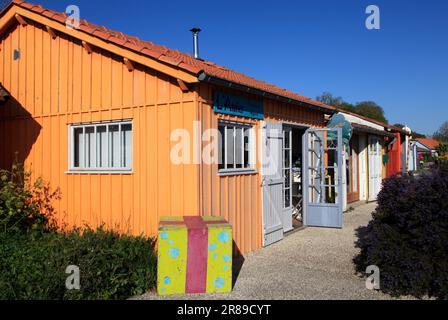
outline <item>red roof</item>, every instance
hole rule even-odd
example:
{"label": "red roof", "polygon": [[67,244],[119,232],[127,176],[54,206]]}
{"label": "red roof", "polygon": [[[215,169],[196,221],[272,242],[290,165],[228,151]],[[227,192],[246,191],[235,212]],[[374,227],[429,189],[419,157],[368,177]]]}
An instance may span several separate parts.
{"label": "red roof", "polygon": [[[210,76],[248,87],[267,92],[271,94],[318,107],[323,108],[331,112],[348,112],[340,109],[309,98],[253,78],[238,72],[229,69],[209,61],[199,60],[188,54],[146,41],[140,40],[139,38],[126,35],[120,32],[113,31],[103,26],[99,26],[88,22],[85,20],[80,20],[80,31],[105,41],[149,57],[165,64],[173,66],[191,74],[198,76],[205,73],[206,76]],[[39,5],[20,0],[13,0],[9,6],[2,13],[2,14],[8,10],[10,6],[16,5],[65,25],[67,14],[46,9]],[[356,114],[353,115],[378,124],[395,131],[406,133],[402,130],[393,126]]]}
{"label": "red roof", "polygon": [[439,147],[440,142],[436,140],[427,138],[419,138],[415,140],[426,146],[430,149],[433,150],[437,149],[438,145]]}
{"label": "red roof", "polygon": [[[231,70],[208,61],[195,59],[194,57],[188,54],[146,41],[140,40],[139,38],[130,36],[90,23],[85,20],[80,20],[80,31],[116,45],[150,57],[166,64],[174,66],[192,74],[198,75],[203,72],[207,75],[222,79],[249,87],[257,89],[293,100],[306,103],[333,111],[337,111],[336,108],[287,90],[278,87]],[[65,25],[67,14],[46,9],[41,6],[20,0],[13,0],[11,5],[16,5],[34,12]]]}

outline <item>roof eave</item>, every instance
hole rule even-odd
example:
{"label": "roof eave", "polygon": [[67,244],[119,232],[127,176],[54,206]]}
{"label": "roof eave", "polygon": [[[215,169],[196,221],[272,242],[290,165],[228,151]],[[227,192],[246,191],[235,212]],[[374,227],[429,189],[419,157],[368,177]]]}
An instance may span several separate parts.
{"label": "roof eave", "polygon": [[201,69],[187,68],[183,65],[174,65],[160,59],[156,59],[147,55],[143,52],[136,50],[117,44],[93,34],[84,31],[82,28],[78,29],[67,28],[65,24],[58,20],[38,13],[27,7],[23,7],[20,3],[12,1],[0,14],[0,34],[2,33],[12,25],[17,24],[15,16],[17,14],[38,24],[50,27],[56,31],[66,35],[88,43],[92,46],[96,47],[127,59],[139,64],[183,81],[187,83],[198,83],[197,76]]}
{"label": "roof eave", "polygon": [[371,134],[383,136],[391,138],[394,138],[395,136],[394,134],[386,131],[381,131],[377,129],[372,128],[365,126],[360,126],[352,123],[352,124],[354,131],[358,132]]}

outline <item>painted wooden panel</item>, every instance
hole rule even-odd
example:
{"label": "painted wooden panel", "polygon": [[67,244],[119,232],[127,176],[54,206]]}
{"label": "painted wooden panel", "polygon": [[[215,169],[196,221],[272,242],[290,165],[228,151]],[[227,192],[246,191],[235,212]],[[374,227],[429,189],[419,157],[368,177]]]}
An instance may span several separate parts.
{"label": "painted wooden panel", "polygon": [[[60,187],[62,198],[54,204],[58,221],[66,227],[81,226],[86,223],[94,227],[103,224],[107,227],[116,228],[125,233],[156,235],[160,216],[181,215],[199,215],[199,204],[198,165],[194,164],[175,166],[170,162],[170,134],[174,129],[185,128],[193,136],[194,121],[197,117],[195,93],[182,93],[174,79],[136,64],[135,70],[129,71],[123,63],[123,59],[97,48],[91,54],[87,53],[79,41],[61,34],[53,40],[44,27],[31,22],[26,26],[16,26],[2,35],[0,46],[0,80],[15,98],[0,108],[0,139],[1,143],[0,164],[1,168],[9,168],[15,157],[33,171],[33,177],[41,176],[55,188]],[[73,123],[116,120],[133,119],[133,174],[68,174],[68,126]],[[20,50],[21,58],[13,61],[14,50]]]}
{"label": "painted wooden panel", "polygon": [[158,244],[158,275],[157,286],[159,295],[182,294],[186,293],[187,259],[187,253],[188,231],[186,227],[182,225],[163,225],[159,231]]}
{"label": "painted wooden panel", "polygon": [[294,123],[299,124],[316,127],[323,127],[325,124],[325,120],[324,115],[321,111],[314,110],[300,106],[283,103],[278,101],[274,101],[269,99],[264,99],[265,109],[265,121],[278,121]]}
{"label": "painted wooden panel", "polygon": [[157,288],[160,295],[192,293],[217,293],[230,292],[232,288],[232,235],[231,226],[221,217],[211,217],[185,216],[183,217],[162,217],[159,229],[158,238],[159,249],[158,254],[158,273]]}

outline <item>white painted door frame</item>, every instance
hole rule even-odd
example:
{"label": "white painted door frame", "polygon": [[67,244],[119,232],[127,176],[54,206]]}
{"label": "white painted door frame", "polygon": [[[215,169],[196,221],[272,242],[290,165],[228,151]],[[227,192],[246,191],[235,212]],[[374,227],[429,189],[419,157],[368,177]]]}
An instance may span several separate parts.
{"label": "white painted door frame", "polygon": [[[342,179],[343,163],[342,148],[343,144],[342,139],[342,128],[324,129],[319,129],[313,128],[307,130],[303,138],[303,161],[305,173],[303,179],[305,183],[303,188],[304,208],[304,225],[309,226],[318,227],[343,228],[343,189]],[[333,181],[326,181],[326,173],[330,170],[334,171]],[[330,152],[333,153],[333,159],[334,163],[326,163],[326,157]],[[334,193],[333,198],[327,198],[327,191]],[[334,135],[332,139],[329,138],[330,134]]]}
{"label": "white painted door frame", "polygon": [[369,135],[368,139],[369,145],[369,150],[368,154],[369,158],[369,194],[368,201],[376,201],[379,191],[380,193],[382,178],[382,171],[381,148],[381,141],[379,137],[375,136]]}
{"label": "white painted door frame", "polygon": [[282,216],[283,212],[283,185],[284,181],[282,173],[282,156],[283,134],[282,124],[277,122],[262,122],[261,129],[261,137],[260,141],[262,176],[262,210],[263,232],[263,246],[267,246],[283,239],[284,229]]}
{"label": "white painted door frame", "polygon": [[[292,217],[293,212],[292,199],[292,183],[293,179],[292,166],[293,137],[292,131],[295,129],[299,130],[303,130],[303,134],[309,129],[309,126],[292,123],[286,122],[282,122],[283,132],[290,131],[290,144],[291,148],[290,153],[290,192],[291,206],[287,208],[283,205],[283,214],[284,232],[287,232],[293,230]],[[303,153],[302,155],[302,191],[304,186],[304,181],[303,158]],[[284,163],[284,155],[282,151],[282,163]],[[302,141],[304,136],[302,135],[298,138]],[[301,149],[300,152],[304,152]]]}
{"label": "white painted door frame", "polygon": [[[282,193],[283,198],[282,207],[282,218],[283,222],[284,232],[287,232],[293,230],[292,219],[293,206],[292,205],[292,131],[291,127],[288,127],[282,124],[283,142],[281,162],[282,164],[283,188]],[[285,207],[286,203],[286,190],[289,190],[289,202],[291,204],[287,207]],[[286,184],[287,183],[285,172],[287,170],[289,170],[289,179],[288,183],[289,185],[289,189]],[[285,158],[285,153],[289,153],[288,154],[289,161],[287,162]]]}

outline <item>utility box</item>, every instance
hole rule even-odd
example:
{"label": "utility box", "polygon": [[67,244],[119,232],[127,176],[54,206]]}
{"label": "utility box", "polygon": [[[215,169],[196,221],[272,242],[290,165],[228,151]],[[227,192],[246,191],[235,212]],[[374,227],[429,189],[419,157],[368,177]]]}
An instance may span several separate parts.
{"label": "utility box", "polygon": [[232,291],[232,249],[233,245],[231,225],[222,217],[210,217],[186,216],[184,217],[162,217],[160,222],[158,236],[158,275],[157,286],[159,295],[206,293],[223,293]]}

